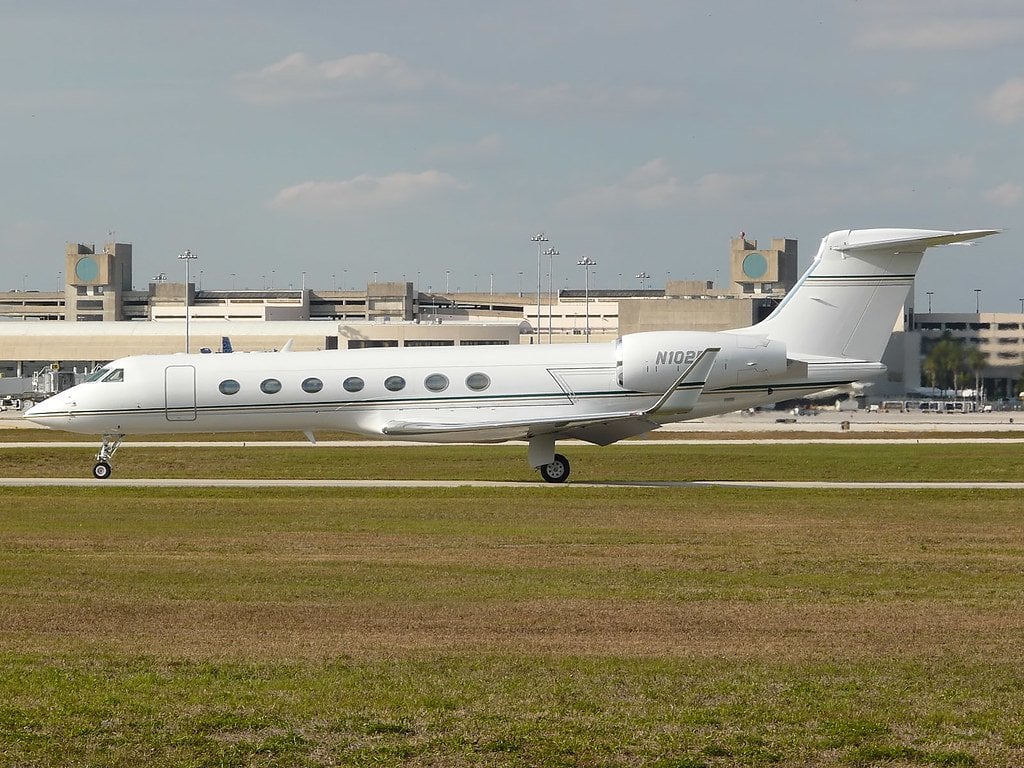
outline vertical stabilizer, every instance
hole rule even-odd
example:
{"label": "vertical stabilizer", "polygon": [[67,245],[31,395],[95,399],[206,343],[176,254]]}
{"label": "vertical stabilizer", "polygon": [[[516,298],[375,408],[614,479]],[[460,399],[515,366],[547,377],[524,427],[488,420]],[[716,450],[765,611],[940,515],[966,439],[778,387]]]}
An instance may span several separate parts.
{"label": "vertical stabilizer", "polygon": [[811,266],[770,316],[756,326],[736,332],[764,335],[784,342],[790,357],[808,355],[869,361],[879,361],[912,284],[924,252],[928,247],[963,242],[994,234],[999,230],[979,230],[958,232],[908,229],[839,230],[825,237]]}

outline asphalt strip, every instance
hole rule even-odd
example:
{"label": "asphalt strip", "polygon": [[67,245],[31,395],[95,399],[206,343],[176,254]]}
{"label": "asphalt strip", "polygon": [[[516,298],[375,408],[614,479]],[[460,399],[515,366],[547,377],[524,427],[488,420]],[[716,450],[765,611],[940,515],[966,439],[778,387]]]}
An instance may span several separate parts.
{"label": "asphalt strip", "polygon": [[842,482],[820,481],[699,481],[569,482],[562,484],[551,484],[538,481],[519,482],[457,480],[434,480],[234,479],[211,478],[143,479],[100,479],[80,478],[0,478],[0,487],[80,487],[101,488],[108,487],[133,488],[341,488],[542,488],[552,489],[591,488],[685,488],[722,487],[776,489],[827,489],[842,490],[865,489],[931,489],[1024,490],[1024,482],[961,482],[945,481],[923,482]]}

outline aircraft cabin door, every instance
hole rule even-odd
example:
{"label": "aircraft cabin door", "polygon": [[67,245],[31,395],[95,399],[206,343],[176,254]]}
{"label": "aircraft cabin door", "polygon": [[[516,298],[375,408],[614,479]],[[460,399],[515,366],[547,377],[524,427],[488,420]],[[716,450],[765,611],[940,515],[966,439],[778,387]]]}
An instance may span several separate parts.
{"label": "aircraft cabin door", "polygon": [[195,367],[186,365],[167,366],[165,370],[165,416],[168,421],[195,421],[197,417],[196,402]]}

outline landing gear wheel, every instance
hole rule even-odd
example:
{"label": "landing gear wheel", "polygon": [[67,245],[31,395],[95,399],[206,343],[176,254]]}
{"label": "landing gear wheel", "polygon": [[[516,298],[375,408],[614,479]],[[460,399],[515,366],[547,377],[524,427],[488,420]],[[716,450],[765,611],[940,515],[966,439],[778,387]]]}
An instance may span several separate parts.
{"label": "landing gear wheel", "polygon": [[566,457],[560,454],[555,454],[552,462],[539,468],[542,477],[546,482],[553,483],[561,483],[566,481],[570,473],[570,465]]}
{"label": "landing gear wheel", "polygon": [[119,433],[105,433],[102,439],[102,443],[99,451],[95,457],[95,463],[92,471],[93,475],[96,479],[107,479],[111,474],[112,470],[109,462],[123,441],[124,435]]}

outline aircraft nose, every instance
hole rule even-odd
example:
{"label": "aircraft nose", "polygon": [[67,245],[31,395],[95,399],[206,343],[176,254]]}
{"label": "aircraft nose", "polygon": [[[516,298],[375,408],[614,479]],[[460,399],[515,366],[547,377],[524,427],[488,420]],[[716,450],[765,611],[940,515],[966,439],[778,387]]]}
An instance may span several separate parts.
{"label": "aircraft nose", "polygon": [[58,395],[36,404],[23,413],[23,418],[40,424],[53,425],[62,416],[64,421],[69,417],[72,404],[69,397]]}
{"label": "aircraft nose", "polygon": [[41,418],[44,418],[52,413],[51,409],[46,405],[46,401],[35,404],[23,413],[23,418],[34,421]]}

